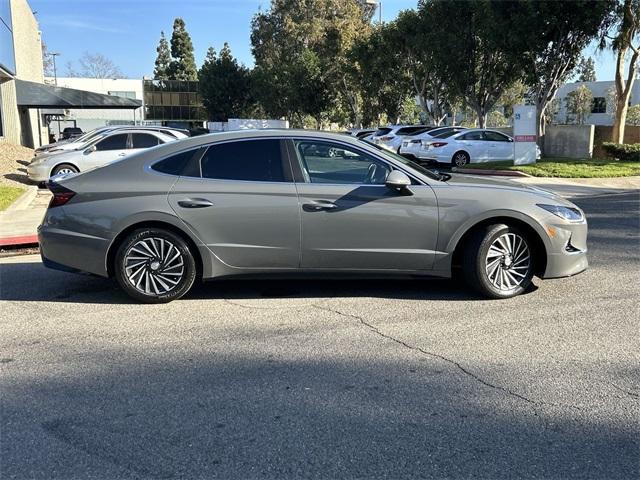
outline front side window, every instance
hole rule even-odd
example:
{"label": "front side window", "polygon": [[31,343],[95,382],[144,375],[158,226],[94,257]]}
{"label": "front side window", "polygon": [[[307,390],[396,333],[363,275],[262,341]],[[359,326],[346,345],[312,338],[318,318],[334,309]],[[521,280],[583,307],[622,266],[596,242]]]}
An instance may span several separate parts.
{"label": "front side window", "polygon": [[125,150],[127,147],[127,140],[128,134],[119,134],[117,135],[110,136],[100,141],[96,145],[96,150],[100,151],[115,150]]}
{"label": "front side window", "polygon": [[157,145],[161,142],[158,137],[150,134],[140,133],[132,133],[132,148],[137,149],[149,148]]}
{"label": "front side window", "polygon": [[279,140],[273,139],[237,141],[211,145],[201,159],[202,177],[212,179],[251,181],[278,182],[285,182],[285,178]]}
{"label": "front side window", "polygon": [[311,183],[352,184],[366,184],[381,185],[385,183],[387,176],[391,169],[386,163],[370,155],[342,145],[328,142],[314,141],[295,141],[295,149],[307,180]]}
{"label": "front side window", "polygon": [[484,134],[486,140],[490,141],[509,142],[509,138],[505,135],[498,133],[499,132],[486,131]]}

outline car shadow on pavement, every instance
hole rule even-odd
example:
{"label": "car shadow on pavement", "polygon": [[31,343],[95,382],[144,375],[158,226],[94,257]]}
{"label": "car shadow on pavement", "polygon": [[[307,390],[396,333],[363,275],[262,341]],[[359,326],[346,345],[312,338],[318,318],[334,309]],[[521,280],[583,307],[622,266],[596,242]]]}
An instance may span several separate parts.
{"label": "car shadow on pavement", "polygon": [[[208,300],[278,298],[310,298],[367,297],[412,300],[454,301],[487,300],[460,281],[428,278],[402,279],[280,279],[267,278],[263,280],[239,279],[222,279],[197,283],[181,301]],[[40,262],[11,262],[0,264],[0,299],[5,300],[21,301],[108,304],[134,304],[139,303],[127,296],[113,280],[89,275],[75,274],[46,269]],[[537,288],[533,284],[527,293],[534,292]]]}
{"label": "car shadow on pavement", "polygon": [[[49,345],[71,373],[39,376],[11,374],[12,382],[3,389],[3,416],[11,426],[3,443],[3,471],[7,478],[53,478],[110,478],[453,478],[628,479],[637,474],[637,445],[633,430],[603,416],[561,407],[544,407],[544,391],[533,387],[531,400],[477,380],[488,377],[498,384],[510,384],[509,374],[491,365],[474,365],[475,378],[436,360],[407,355],[395,360],[366,354],[356,339],[343,345],[344,352],[293,359],[290,354],[278,354],[273,338],[265,339],[260,331],[249,332],[254,350],[246,352],[219,336],[221,332],[202,329],[188,343],[202,347],[187,354],[179,348],[145,353],[134,348],[98,349],[79,353],[76,345]],[[296,338],[279,337],[280,344],[292,350]],[[10,371],[29,359],[19,359],[3,366]]]}

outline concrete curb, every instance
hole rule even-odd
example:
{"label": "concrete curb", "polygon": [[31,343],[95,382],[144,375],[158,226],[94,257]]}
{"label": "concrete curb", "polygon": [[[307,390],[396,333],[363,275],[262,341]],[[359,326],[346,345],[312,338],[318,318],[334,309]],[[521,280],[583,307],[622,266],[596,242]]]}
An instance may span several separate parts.
{"label": "concrete curb", "polygon": [[452,172],[465,174],[480,175],[496,176],[517,177],[530,177],[532,176],[519,171],[505,170],[487,170],[479,169],[461,168],[463,169],[456,168],[452,168]]}
{"label": "concrete curb", "polygon": [[5,212],[20,210],[27,208],[36,197],[38,193],[38,188],[34,186],[28,186],[25,192],[19,197],[10,205],[5,210]]}

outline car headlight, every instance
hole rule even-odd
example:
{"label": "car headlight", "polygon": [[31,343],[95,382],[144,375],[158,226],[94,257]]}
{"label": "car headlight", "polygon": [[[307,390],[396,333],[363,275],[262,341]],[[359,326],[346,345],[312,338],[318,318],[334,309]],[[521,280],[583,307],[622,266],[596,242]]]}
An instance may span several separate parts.
{"label": "car headlight", "polygon": [[580,209],[571,207],[555,205],[545,204],[536,204],[541,208],[565,220],[573,222],[578,222],[584,220],[584,214]]}

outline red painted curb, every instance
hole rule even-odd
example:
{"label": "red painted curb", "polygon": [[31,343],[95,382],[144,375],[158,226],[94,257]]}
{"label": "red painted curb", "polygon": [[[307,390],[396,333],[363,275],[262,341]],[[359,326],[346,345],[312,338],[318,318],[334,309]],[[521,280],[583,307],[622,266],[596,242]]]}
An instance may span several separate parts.
{"label": "red painted curb", "polygon": [[14,247],[26,245],[38,244],[38,235],[28,235],[26,236],[20,236],[0,238],[0,247],[8,247],[6,246]]}
{"label": "red painted curb", "polygon": [[520,177],[528,177],[529,175],[523,173],[518,171],[502,170],[490,170],[474,169],[465,168],[461,169],[457,169],[455,173],[465,173],[477,175],[503,176]]}

